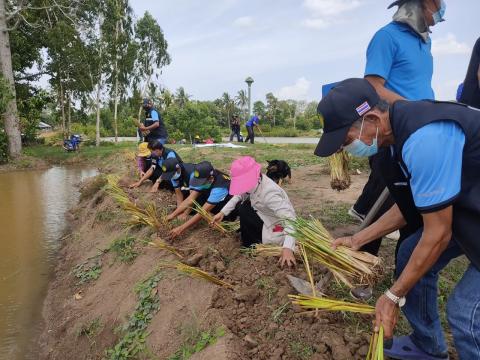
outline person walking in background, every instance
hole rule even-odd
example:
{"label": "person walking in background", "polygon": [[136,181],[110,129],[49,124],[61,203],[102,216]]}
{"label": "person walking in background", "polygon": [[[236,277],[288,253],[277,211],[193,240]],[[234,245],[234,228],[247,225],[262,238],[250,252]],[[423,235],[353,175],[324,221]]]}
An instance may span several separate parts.
{"label": "person walking in background", "polygon": [[233,115],[235,116],[232,116],[230,124],[231,130],[230,138],[230,142],[233,141],[234,136],[236,136],[238,142],[241,142],[240,135],[240,117],[237,115]]}
{"label": "person walking in background", "polygon": [[255,135],[254,131],[254,127],[258,127],[259,122],[260,120],[259,118],[256,114],[250,118],[247,122],[246,125],[247,133],[247,137],[244,142],[248,142],[250,139],[250,143],[253,144],[254,144],[254,139]]}
{"label": "person walking in background", "polygon": [[[399,100],[415,100],[434,99],[434,92],[432,88],[433,64],[433,58],[431,52],[430,28],[443,20],[446,8],[444,0],[400,0],[393,3],[388,7],[399,6],[391,22],[382,28],[375,34],[368,47],[365,78],[375,89],[380,96],[391,104]],[[385,182],[379,173],[377,169],[384,156],[383,151],[369,158],[371,173],[369,179],[355,205],[350,209],[349,213],[358,219],[363,220],[385,188]],[[368,244],[362,249],[376,255],[381,244],[381,238]],[[390,197],[373,220],[377,219],[393,206],[394,200]],[[401,235],[402,239],[408,231]]]}
{"label": "person walking in background", "polygon": [[143,108],[145,112],[145,120],[143,124],[139,124],[139,129],[144,137],[144,141],[149,143],[153,141],[159,141],[163,145],[167,144],[168,137],[168,133],[165,124],[162,119],[160,114],[154,106],[152,99],[143,99]]}
{"label": "person walking in background", "polygon": [[459,101],[465,104],[473,107],[480,108],[480,37],[476,42],[472,54],[470,62],[464,82],[458,98]]}

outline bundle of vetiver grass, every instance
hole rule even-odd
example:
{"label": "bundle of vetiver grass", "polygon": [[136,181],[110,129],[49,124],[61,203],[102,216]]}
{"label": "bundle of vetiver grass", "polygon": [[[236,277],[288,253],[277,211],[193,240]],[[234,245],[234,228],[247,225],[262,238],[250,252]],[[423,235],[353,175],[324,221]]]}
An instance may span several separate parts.
{"label": "bundle of vetiver grass", "polygon": [[339,191],[345,190],[349,188],[351,184],[351,180],[349,172],[349,156],[345,151],[341,151],[336,153],[329,157],[329,161],[331,174],[331,185],[332,189]]}
{"label": "bundle of vetiver grass", "polygon": [[166,263],[160,264],[160,268],[172,268],[177,270],[190,276],[202,279],[208,281],[217,285],[231,289],[233,289],[233,285],[226,282],[217,278],[198,268],[187,265],[180,262],[175,263]]}
{"label": "bundle of vetiver grass", "polygon": [[143,209],[131,201],[125,191],[120,187],[117,176],[109,175],[107,178],[107,191],[120,206],[131,216],[128,222],[129,226],[145,225],[153,228],[157,231],[162,227],[162,223],[159,219],[157,208],[154,202],[150,203]]}
{"label": "bundle of vetiver grass", "polygon": [[384,360],[384,330],[382,326],[381,325],[378,333],[374,333],[371,338],[369,349],[366,360]]}
{"label": "bundle of vetiver grass", "polygon": [[313,218],[308,219],[299,218],[288,221],[291,235],[295,238],[299,246],[303,246],[309,258],[320,263],[328,268],[333,274],[337,280],[342,282],[351,288],[355,286],[362,285],[372,284],[379,274],[381,267],[379,258],[368,253],[353,250],[344,246],[340,246],[335,250],[331,247],[333,239],[329,233],[323,226],[319,220]]}
{"label": "bundle of vetiver grass", "polygon": [[292,304],[297,305],[306,310],[322,310],[327,311],[350,312],[364,314],[374,314],[375,308],[369,305],[358,303],[354,303],[331,299],[321,297],[321,298],[312,296],[304,295],[288,295],[291,300],[292,300]]}
{"label": "bundle of vetiver grass", "polygon": [[[232,222],[226,222],[216,223],[213,225],[215,229],[225,234],[233,233],[239,230],[240,226],[239,220]],[[193,200],[193,210],[197,213],[209,224],[211,224],[213,219],[213,215],[207,211],[197,202]]]}
{"label": "bundle of vetiver grass", "polygon": [[148,243],[148,244],[161,250],[163,250],[168,251],[176,256],[181,259],[183,258],[183,256],[179,251],[178,249],[166,243],[160,239],[156,239],[155,241],[151,242]]}
{"label": "bundle of vetiver grass", "polygon": [[255,244],[255,245],[248,249],[249,253],[254,256],[265,257],[276,257],[281,256],[281,255],[283,248],[284,247],[272,244]]}

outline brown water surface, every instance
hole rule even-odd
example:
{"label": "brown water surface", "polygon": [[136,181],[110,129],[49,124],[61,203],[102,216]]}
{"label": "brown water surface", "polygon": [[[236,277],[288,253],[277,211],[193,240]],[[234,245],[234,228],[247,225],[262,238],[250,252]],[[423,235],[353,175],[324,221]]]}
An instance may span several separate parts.
{"label": "brown water surface", "polygon": [[77,203],[79,195],[77,186],[82,179],[96,175],[96,170],[76,167],[55,167],[48,170],[0,173],[0,360],[13,360],[28,359],[27,350],[36,332],[40,326],[42,304],[56,252],[67,227],[65,213]]}

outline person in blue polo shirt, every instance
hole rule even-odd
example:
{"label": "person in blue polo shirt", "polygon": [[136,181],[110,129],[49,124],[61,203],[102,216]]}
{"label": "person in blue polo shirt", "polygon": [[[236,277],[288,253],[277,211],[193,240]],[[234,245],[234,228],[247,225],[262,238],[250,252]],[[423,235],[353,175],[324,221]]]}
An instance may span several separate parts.
{"label": "person in blue polo shirt", "polygon": [[[447,317],[459,358],[463,360],[480,359],[480,242],[478,238],[480,229],[480,110],[455,102],[418,101],[398,101],[391,105],[379,96],[369,82],[364,79],[347,79],[334,87],[318,105],[318,112],[324,116],[325,131],[315,151],[316,156],[325,157],[343,149],[357,156],[370,156],[385,148],[386,160],[380,169],[386,180],[386,184],[397,204],[374,223],[356,234],[334,240],[333,247],[343,245],[356,250],[377,238],[413,222],[417,229],[401,242],[396,261],[395,278],[390,288],[377,300],[375,312],[375,332],[383,325],[386,339],[391,339],[401,308],[413,330],[410,335],[395,337],[385,343],[384,354],[393,359],[426,360],[440,360],[449,358],[447,344],[443,331],[438,309],[438,288],[439,274],[452,259],[464,254],[471,262],[447,301]],[[415,224],[418,215],[423,219],[422,225]]]}
{"label": "person in blue polo shirt", "polygon": [[250,143],[253,144],[254,144],[254,139],[255,135],[254,130],[255,127],[258,127],[260,119],[259,118],[256,114],[253,116],[247,121],[246,125],[247,133],[247,137],[244,142],[248,142],[250,139]]}
{"label": "person in blue polo shirt", "polygon": [[[444,0],[400,0],[393,3],[388,7],[399,6],[393,17],[393,21],[376,32],[367,49],[367,59],[364,78],[373,85],[379,95],[390,103],[400,100],[413,100],[434,99],[434,92],[432,88],[433,64],[433,58],[431,52],[430,28],[443,20],[446,7]],[[372,170],[369,179],[355,205],[350,209],[349,214],[362,221],[385,188],[385,182],[376,169],[379,165],[380,155],[369,157],[370,166]],[[361,249],[377,255],[381,242],[381,238]],[[391,196],[380,210],[375,219],[379,217],[393,205]],[[402,239],[407,234],[401,232]]]}
{"label": "person in blue polo shirt", "polygon": [[[212,214],[217,214],[231,198],[229,192],[230,180],[229,176],[214,168],[212,164],[206,160],[195,165],[193,173],[190,176],[189,185],[190,191],[189,195],[177,208],[174,212],[167,217],[167,220],[172,220],[179,216],[182,219],[188,219],[185,223],[173,229],[170,233],[172,239],[177,237],[202,220],[202,218],[198,213],[189,219],[188,216],[194,200],[198,203],[208,212]],[[230,221],[236,218],[237,214],[233,213],[224,221]]]}
{"label": "person in blue polo shirt", "polygon": [[155,193],[159,188],[164,189],[172,190],[173,188],[170,183],[170,181],[162,181],[161,175],[163,171],[162,168],[163,162],[168,159],[174,158],[181,162],[183,161],[180,156],[173,150],[165,147],[158,141],[153,141],[148,144],[148,148],[151,152],[151,156],[150,167],[143,175],[140,180],[130,185],[130,188],[137,188],[142,185],[145,181],[149,180],[152,181],[153,185],[150,191]]}
{"label": "person in blue polo shirt", "polygon": [[159,112],[154,106],[152,99],[143,99],[143,108],[145,112],[145,120],[143,124],[139,124],[139,130],[144,136],[144,141],[147,142],[158,141],[163,145],[167,144],[168,137],[168,133],[164,122]]}

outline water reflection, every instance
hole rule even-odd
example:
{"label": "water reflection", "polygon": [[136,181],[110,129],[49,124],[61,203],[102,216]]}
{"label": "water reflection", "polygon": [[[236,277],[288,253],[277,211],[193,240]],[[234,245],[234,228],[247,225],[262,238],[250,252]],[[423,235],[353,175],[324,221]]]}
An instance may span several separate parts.
{"label": "water reflection", "polygon": [[0,174],[0,359],[24,359],[26,349],[40,317],[43,297],[47,284],[49,272],[59,241],[67,226],[65,214],[78,200],[78,185],[81,180],[96,174],[96,170],[73,167],[55,167],[45,171],[33,171],[15,172]]}

